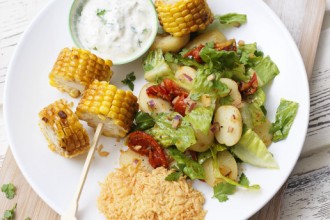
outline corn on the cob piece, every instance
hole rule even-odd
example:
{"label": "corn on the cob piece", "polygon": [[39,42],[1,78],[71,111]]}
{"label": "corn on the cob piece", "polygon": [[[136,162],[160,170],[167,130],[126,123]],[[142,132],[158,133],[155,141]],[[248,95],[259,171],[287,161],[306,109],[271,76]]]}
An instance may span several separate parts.
{"label": "corn on the cob piece", "polygon": [[49,75],[49,79],[50,85],[55,87],[59,89],[60,91],[69,93],[70,96],[74,98],[78,97],[84,91],[86,87],[96,79],[100,80],[109,81],[112,76],[112,72],[110,68],[112,65],[112,61],[108,60],[104,60],[100,58],[88,51],[83,49],[77,48],[64,48],[60,53],[56,61],[52,70]]}
{"label": "corn on the cob piece", "polygon": [[118,89],[114,85],[110,85],[108,82],[95,80],[86,90],[83,95],[82,99],[80,101],[76,110],[78,118],[87,122],[89,126],[96,128],[98,123],[104,123],[103,131],[102,133],[107,136],[116,137],[124,137],[130,129],[132,125],[135,115],[138,109],[137,99],[131,91],[125,91]]}
{"label": "corn on the cob piece", "polygon": [[203,30],[213,21],[213,16],[209,7],[207,4],[206,0],[156,0],[155,3],[156,9],[158,13],[158,16],[160,23],[163,27],[164,31],[169,33],[176,37],[180,37],[189,33],[198,31]]}
{"label": "corn on the cob piece", "polygon": [[89,137],[85,129],[79,121],[78,117],[76,116],[70,108],[73,104],[68,104],[63,98],[49,105],[40,111],[39,115],[40,119],[39,125],[41,129],[49,144],[49,148],[54,151],[65,157],[73,157],[86,151],[90,148]]}

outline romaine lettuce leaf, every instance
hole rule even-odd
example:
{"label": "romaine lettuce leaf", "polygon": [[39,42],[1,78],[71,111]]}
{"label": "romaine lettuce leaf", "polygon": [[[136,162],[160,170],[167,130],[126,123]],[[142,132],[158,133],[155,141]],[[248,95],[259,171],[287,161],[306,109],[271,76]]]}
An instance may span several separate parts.
{"label": "romaine lettuce leaf", "polygon": [[240,64],[239,57],[237,53],[233,51],[217,50],[210,46],[206,45],[200,52],[199,54],[203,61],[207,64],[210,69],[220,71],[227,69],[231,70],[236,67]]}
{"label": "romaine lettuce leaf", "polygon": [[164,59],[162,50],[160,49],[155,49],[157,50],[150,51],[143,61],[143,68],[145,72],[144,76],[147,81],[152,82],[156,82],[162,79],[166,78],[170,78],[174,75],[171,69]]}
{"label": "romaine lettuce leaf", "polygon": [[199,164],[203,164],[207,159],[212,157],[218,153],[216,152],[219,152],[227,150],[227,147],[224,145],[220,144],[216,142],[215,142],[211,144],[210,149],[204,152],[198,153],[198,158],[197,160]]}
{"label": "romaine lettuce leaf", "polygon": [[201,164],[200,164],[184,155],[184,154],[175,148],[174,147],[170,147],[167,152],[168,152],[171,157],[177,162],[177,165],[183,167],[183,173],[185,173],[189,178],[193,180],[196,179],[205,179],[205,172]]}
{"label": "romaine lettuce leaf", "polygon": [[249,76],[245,74],[245,66],[242,64],[240,64],[232,69],[228,69],[224,70],[224,76],[227,78],[232,78],[236,80],[237,81],[243,81],[245,82],[249,81],[250,77]]}
{"label": "romaine lettuce leaf", "polygon": [[244,14],[233,13],[229,13],[221,16],[216,16],[216,17],[220,22],[222,24],[228,24],[235,27],[239,27],[241,25],[246,23],[247,21],[247,16]]}
{"label": "romaine lettuce leaf", "polygon": [[255,71],[257,75],[258,81],[258,85],[259,87],[263,87],[271,81],[279,74],[279,70],[276,64],[271,60],[269,56],[267,56],[261,60],[254,68]]}
{"label": "romaine lettuce leaf", "polygon": [[239,158],[244,162],[248,163],[255,166],[269,168],[278,168],[278,166],[275,160],[272,155],[268,150],[266,146],[258,136],[257,134],[250,129],[248,129],[242,136],[239,142],[231,148],[231,151]]}
{"label": "romaine lettuce leaf", "polygon": [[194,131],[189,122],[183,117],[180,124],[177,128],[172,128],[172,121],[178,113],[172,113],[168,114],[164,113],[160,113],[155,118],[155,126],[145,132],[151,135],[164,147],[168,147],[174,145],[182,152],[183,152],[192,145],[196,143],[196,139],[195,136]]}
{"label": "romaine lettuce leaf", "polygon": [[255,43],[251,43],[253,44],[240,44],[238,45],[237,52],[240,56],[240,62],[243,64],[248,66],[249,67],[253,67],[262,60],[263,56],[263,53],[261,53],[258,51],[257,50],[257,44]]}
{"label": "romaine lettuce leaf", "polygon": [[203,134],[207,135],[209,131],[211,124],[215,105],[211,105],[213,106],[205,107],[200,106],[195,108],[183,118],[187,119],[185,120],[189,122],[190,122],[194,130],[200,130]]}
{"label": "romaine lettuce leaf", "polygon": [[253,128],[257,126],[258,126],[266,121],[266,118],[261,108],[255,103],[244,103],[240,109],[240,110],[242,117],[243,123],[249,128]]}
{"label": "romaine lettuce leaf", "polygon": [[285,139],[288,135],[292,124],[297,113],[298,107],[298,103],[292,101],[284,100],[286,99],[281,99],[280,104],[277,109],[276,114],[276,120],[272,127],[273,137],[273,141],[276,142]]}
{"label": "romaine lettuce leaf", "polygon": [[[213,73],[208,69],[198,69],[197,72],[195,79],[194,79],[191,93],[194,98],[194,96],[198,97],[193,99],[198,100],[201,94],[208,94],[214,98],[218,97],[218,96],[222,97],[227,95],[230,91],[226,85],[220,81],[220,73]],[[214,80],[208,80],[208,77],[212,74],[214,74],[215,78]]]}
{"label": "romaine lettuce leaf", "polygon": [[264,105],[266,100],[266,95],[264,91],[262,90],[264,89],[259,88],[258,89],[254,94],[247,97],[247,100],[248,98],[249,102],[254,103],[258,105],[260,107]]}
{"label": "romaine lettuce leaf", "polygon": [[166,52],[164,56],[166,62],[170,64],[174,64],[176,65],[181,64],[179,65],[189,66],[197,68],[203,68],[203,65],[198,63],[195,59],[187,58],[188,57],[183,57],[182,53],[177,54],[169,53],[171,52]]}

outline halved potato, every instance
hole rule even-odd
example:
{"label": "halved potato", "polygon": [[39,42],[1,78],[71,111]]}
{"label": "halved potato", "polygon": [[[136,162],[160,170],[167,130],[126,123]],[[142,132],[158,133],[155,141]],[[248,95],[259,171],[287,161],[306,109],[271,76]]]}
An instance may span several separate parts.
{"label": "halved potato", "polygon": [[242,100],[241,93],[239,91],[237,83],[233,80],[228,78],[221,78],[220,81],[226,85],[230,91],[230,93],[228,94],[233,100],[231,104],[237,107],[241,104]]}
{"label": "halved potato", "polygon": [[155,40],[150,49],[153,50],[157,49],[158,48],[162,49],[163,52],[172,52],[176,53],[178,52],[189,42],[190,36],[189,34],[181,37],[175,37],[169,34],[165,33],[163,34],[158,34],[155,39]]}
{"label": "halved potato", "polygon": [[205,44],[209,42],[213,42],[218,43],[224,42],[227,40],[225,36],[220,32],[217,30],[209,30],[211,31],[207,31],[199,35],[189,42],[185,47],[187,49],[191,49],[200,45],[201,44]]}
{"label": "halved potato", "polygon": [[147,83],[149,84],[144,85],[140,92],[138,99],[139,107],[142,112],[151,113],[159,113],[163,112],[165,113],[169,113],[173,110],[172,109],[171,103],[160,98],[157,98],[149,97],[146,92],[147,88],[156,84],[151,83]]}
{"label": "halved potato", "polygon": [[[236,181],[238,174],[238,169],[237,164],[233,156],[227,151],[221,151],[223,152],[218,152],[217,156],[218,168],[222,175],[228,177],[233,180]],[[205,182],[211,186],[213,187],[214,186],[219,183],[224,181],[220,178],[216,178],[215,175],[215,169],[216,169],[213,164],[213,158],[209,158],[202,164],[205,171]]]}
{"label": "halved potato", "polygon": [[198,152],[203,152],[209,149],[214,140],[214,136],[213,132],[209,131],[209,132],[207,135],[203,134],[200,130],[196,130],[195,132],[196,142],[195,144],[189,147],[189,149]]}
{"label": "halved potato", "polygon": [[214,121],[215,123],[219,123],[220,127],[220,129],[214,133],[217,140],[220,144],[224,144],[227,146],[232,146],[236,144],[240,139],[242,134],[242,125],[243,127],[242,118],[240,112],[237,107],[230,105],[223,105],[225,106],[220,106],[217,110],[214,117]]}
{"label": "halved potato", "polygon": [[121,166],[124,166],[132,164],[136,164],[140,162],[142,166],[146,168],[147,170],[152,171],[153,169],[154,168],[150,165],[148,157],[144,156],[141,155],[129,149],[125,151],[121,151],[120,158],[119,157],[119,162]]}
{"label": "halved potato", "polygon": [[181,66],[176,70],[175,74],[175,78],[178,79],[178,82],[180,86],[188,90],[190,90],[192,86],[194,78],[196,77],[196,72],[197,72],[194,68],[187,66]]}

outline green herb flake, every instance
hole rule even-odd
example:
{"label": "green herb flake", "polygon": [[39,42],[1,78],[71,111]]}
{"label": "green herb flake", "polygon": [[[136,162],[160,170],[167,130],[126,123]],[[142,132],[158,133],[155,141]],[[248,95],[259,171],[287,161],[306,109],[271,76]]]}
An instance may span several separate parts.
{"label": "green herb flake", "polygon": [[12,209],[8,210],[5,211],[3,216],[2,220],[13,220],[15,216],[16,206],[17,208],[17,202]]}
{"label": "green herb flake", "polygon": [[25,220],[32,220],[30,219],[32,218],[29,217],[25,218]]}
{"label": "green herb flake", "polygon": [[243,172],[240,177],[239,184],[240,184],[244,186],[249,186],[250,184],[250,183],[247,177]]}
{"label": "green herb flake", "polygon": [[165,178],[166,181],[177,181],[180,179],[180,175],[181,177],[183,173],[179,171],[174,171]]}
{"label": "green herb flake", "polygon": [[97,9],[97,14],[96,12],[97,16],[99,16],[100,17],[105,15],[106,11],[105,9]]}
{"label": "green herb flake", "polygon": [[133,131],[134,131],[138,130],[143,131],[153,127],[155,124],[155,122],[153,118],[147,113],[146,113],[139,111],[135,116],[135,121]]}
{"label": "green herb flake", "polygon": [[127,76],[126,74],[126,78],[123,80],[121,82],[129,87],[132,91],[134,90],[134,86],[133,82],[135,81],[136,77],[134,74],[134,72],[129,73]]}
{"label": "green herb flake", "polygon": [[224,202],[228,200],[228,195],[230,195],[234,194],[236,190],[236,186],[229,183],[222,183],[224,182],[217,184],[213,189],[214,193],[213,198],[217,198],[219,201],[220,202]]}
{"label": "green herb flake", "polygon": [[6,194],[6,198],[11,199],[13,199],[15,195],[16,189],[16,187],[11,183],[7,184],[3,184],[1,188],[1,191],[5,193]]}

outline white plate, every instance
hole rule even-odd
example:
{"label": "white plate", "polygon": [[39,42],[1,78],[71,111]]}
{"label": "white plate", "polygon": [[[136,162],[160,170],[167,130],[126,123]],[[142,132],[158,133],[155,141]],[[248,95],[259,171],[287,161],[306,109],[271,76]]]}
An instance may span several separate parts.
{"label": "white plate", "polygon": [[[84,161],[84,156],[72,159],[66,159],[48,150],[47,144],[38,127],[38,113],[43,107],[60,98],[76,101],[52,87],[48,84],[48,75],[60,50],[65,47],[70,47],[74,46],[69,34],[68,23],[68,18],[71,1],[63,0],[56,0],[49,4],[30,25],[20,42],[11,63],[6,81],[4,110],[7,133],[13,154],[24,176],[41,198],[59,213],[64,213],[68,208],[77,185]],[[276,108],[281,98],[292,100],[299,102],[300,107],[288,138],[283,141],[271,145],[270,150],[280,166],[279,170],[262,169],[244,165],[244,171],[252,184],[260,184],[262,190],[256,191],[251,191],[240,189],[225,203],[219,203],[216,199],[212,199],[212,189],[201,182],[197,182],[193,185],[203,192],[206,199],[205,208],[208,212],[207,219],[227,218],[232,219],[246,219],[263,207],[275,194],[288,177],[294,166],[301,151],[307,130],[309,111],[309,93],[307,77],[301,57],[294,42],[285,27],[270,9],[260,0],[210,0],[209,3],[215,15],[233,12],[248,14],[248,23],[236,29],[225,30],[225,35],[229,38],[241,39],[247,42],[257,42],[260,49],[275,61],[281,72],[267,90],[267,107],[269,120],[274,121]],[[95,159],[92,164],[80,202],[78,215],[79,219],[105,219],[97,210],[96,201],[100,188],[98,183],[104,180],[107,174],[118,166],[119,150],[123,145],[110,138],[102,137],[100,141],[110,153],[109,157],[101,157],[96,154]],[[129,72],[134,71],[138,78],[134,86],[136,95],[144,82],[140,60],[127,65],[114,68],[115,75],[112,83],[127,90],[120,82]],[[88,134],[93,135],[90,128]]]}

